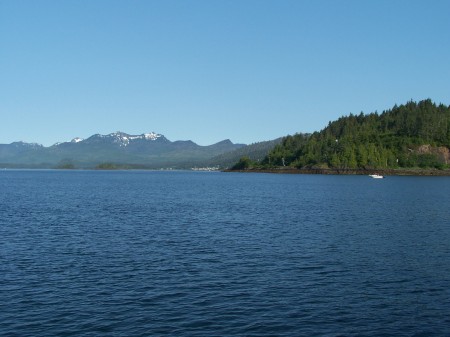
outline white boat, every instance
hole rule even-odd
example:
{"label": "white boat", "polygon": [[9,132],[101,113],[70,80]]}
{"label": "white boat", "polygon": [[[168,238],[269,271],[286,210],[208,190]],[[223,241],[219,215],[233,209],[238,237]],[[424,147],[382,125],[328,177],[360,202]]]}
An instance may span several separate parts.
{"label": "white boat", "polygon": [[376,174],[373,174],[369,175],[369,176],[375,179],[380,179],[384,178],[384,176]]}

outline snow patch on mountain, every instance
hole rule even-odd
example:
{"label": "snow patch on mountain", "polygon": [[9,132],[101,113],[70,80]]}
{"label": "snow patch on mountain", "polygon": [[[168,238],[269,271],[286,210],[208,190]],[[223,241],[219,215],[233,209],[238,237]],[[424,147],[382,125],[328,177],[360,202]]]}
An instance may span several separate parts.
{"label": "snow patch on mountain", "polygon": [[155,140],[161,137],[163,135],[159,134],[156,133],[152,132],[150,132],[152,133],[147,133],[143,134],[144,138],[150,140]]}
{"label": "snow patch on mountain", "polygon": [[154,132],[141,134],[142,135],[130,135],[123,132],[117,131],[118,132],[111,133],[107,135],[102,135],[98,134],[94,136],[94,137],[110,139],[115,143],[122,147],[125,147],[129,145],[131,141],[142,140],[148,140],[152,141],[156,140],[161,137],[163,137],[163,135]]}

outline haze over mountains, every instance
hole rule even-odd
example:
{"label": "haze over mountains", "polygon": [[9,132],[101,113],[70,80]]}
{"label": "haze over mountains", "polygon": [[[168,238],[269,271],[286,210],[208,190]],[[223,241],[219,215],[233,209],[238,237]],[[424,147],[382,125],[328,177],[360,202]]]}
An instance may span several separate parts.
{"label": "haze over mountains", "polygon": [[76,138],[69,142],[58,143],[48,147],[33,143],[16,142],[9,144],[0,144],[0,167],[48,168],[92,168],[107,164],[115,167],[140,168],[189,168],[207,163],[213,157],[244,147],[246,144],[234,144],[228,139],[209,146],[201,146],[191,141],[170,141],[164,135],[152,132],[139,135],[132,135],[122,132],[117,132],[106,135],[96,134],[86,139]]}

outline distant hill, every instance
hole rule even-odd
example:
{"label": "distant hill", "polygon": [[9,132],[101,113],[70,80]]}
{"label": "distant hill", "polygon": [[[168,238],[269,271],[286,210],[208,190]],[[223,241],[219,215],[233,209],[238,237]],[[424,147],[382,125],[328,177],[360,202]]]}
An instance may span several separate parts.
{"label": "distant hill", "polygon": [[285,137],[264,159],[261,164],[242,160],[236,168],[255,166],[289,166],[299,168],[373,169],[394,168],[448,168],[450,163],[450,107],[443,104],[438,105],[428,99],[418,102],[410,101],[403,105],[394,107],[379,114],[375,112],[368,114],[350,115],[329,123],[327,127],[310,135],[299,134]]}
{"label": "distant hill", "polygon": [[221,168],[228,168],[232,166],[242,157],[248,157],[253,161],[258,162],[262,161],[273,148],[282,141],[281,137],[274,140],[258,142],[245,146],[241,147],[229,152],[224,153],[214,157],[205,164],[205,166],[218,166]]}
{"label": "distant hill", "polygon": [[233,144],[229,139],[209,146],[201,146],[191,141],[170,141],[161,134],[149,133],[138,135],[132,135],[120,132],[105,135],[96,134],[86,139],[75,138],[70,142],[59,143],[49,147],[45,147],[41,145],[18,142],[7,144],[0,144],[0,167],[47,168],[93,168],[97,167],[114,168],[150,168],[154,169],[165,168],[191,168],[207,161],[216,156],[246,146],[242,144]]}

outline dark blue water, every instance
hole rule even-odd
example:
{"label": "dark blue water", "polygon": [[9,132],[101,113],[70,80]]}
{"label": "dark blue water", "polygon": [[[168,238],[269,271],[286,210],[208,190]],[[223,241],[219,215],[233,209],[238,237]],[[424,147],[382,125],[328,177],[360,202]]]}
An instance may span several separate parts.
{"label": "dark blue water", "polygon": [[0,336],[382,336],[449,336],[450,329],[450,177],[390,177],[378,180],[363,176],[284,175],[180,172],[0,171]]}

